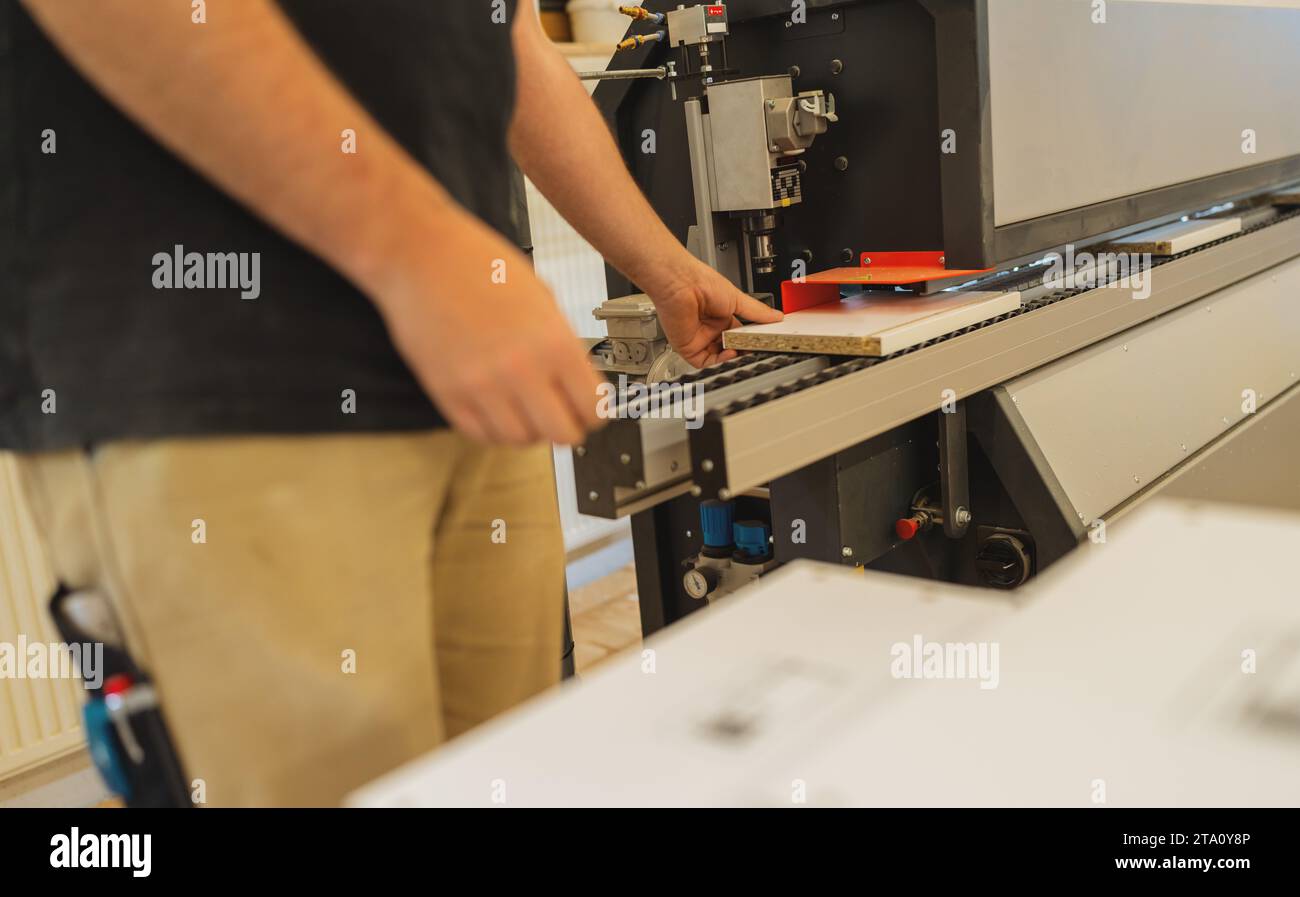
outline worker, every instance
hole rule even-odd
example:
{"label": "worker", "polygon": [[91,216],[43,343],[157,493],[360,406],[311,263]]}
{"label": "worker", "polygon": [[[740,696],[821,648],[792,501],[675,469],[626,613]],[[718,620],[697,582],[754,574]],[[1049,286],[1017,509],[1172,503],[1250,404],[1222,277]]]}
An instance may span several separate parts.
{"label": "worker", "polygon": [[155,677],[165,716],[197,801],[225,805],[332,805],[363,783],[536,694],[559,679],[564,561],[549,443],[577,443],[596,425],[597,378],[552,298],[514,243],[511,159],[606,258],[653,298],[672,346],[697,367],[725,358],[720,336],[739,316],[762,322],[780,317],[687,253],[640,195],[586,91],[542,31],[532,0],[433,3],[404,0],[150,0],[0,0],[0,163],[9,175],[0,192],[0,448],[18,452],[20,475],[59,580],[111,594],[135,659]]}

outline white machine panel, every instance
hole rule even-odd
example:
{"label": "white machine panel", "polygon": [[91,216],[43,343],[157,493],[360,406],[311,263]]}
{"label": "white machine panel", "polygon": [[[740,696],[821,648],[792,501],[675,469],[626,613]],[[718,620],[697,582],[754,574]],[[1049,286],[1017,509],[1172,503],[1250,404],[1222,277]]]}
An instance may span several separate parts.
{"label": "white machine panel", "polygon": [[[1293,94],[1300,78],[1300,10],[1293,4],[1151,2],[1147,0],[1115,0],[1099,5],[1089,0],[988,0],[995,224],[1002,226],[1300,154],[1300,119]],[[1254,153],[1248,151],[1247,130],[1254,133]],[[1093,21],[1104,5],[1105,23]]]}
{"label": "white machine panel", "polygon": [[1004,384],[1072,504],[1087,524],[1099,518],[1257,410],[1299,382],[1300,371],[1300,261],[1296,259]]}

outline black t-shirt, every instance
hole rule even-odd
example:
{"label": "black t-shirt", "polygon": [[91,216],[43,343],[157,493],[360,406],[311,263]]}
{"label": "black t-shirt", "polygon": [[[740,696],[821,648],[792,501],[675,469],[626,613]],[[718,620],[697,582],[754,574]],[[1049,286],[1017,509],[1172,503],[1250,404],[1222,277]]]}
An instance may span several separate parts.
{"label": "black t-shirt", "polygon": [[[153,141],[96,92],[55,49],[15,0],[0,0],[0,449],[50,450],[116,439],[240,433],[298,433],[440,427],[442,420],[396,352],[371,302],[332,269],[267,226]],[[515,0],[499,5],[490,0],[279,0],[280,5],[326,64],[378,122],[462,204],[512,240],[517,236],[506,134],[514,103],[514,66],[509,36]],[[221,273],[252,275],[255,252],[260,290],[212,287]],[[207,261],[170,272],[158,254],[175,256],[177,245]],[[183,286],[186,269],[206,288],[157,288],[173,274]],[[344,145],[343,133],[325,136]]]}

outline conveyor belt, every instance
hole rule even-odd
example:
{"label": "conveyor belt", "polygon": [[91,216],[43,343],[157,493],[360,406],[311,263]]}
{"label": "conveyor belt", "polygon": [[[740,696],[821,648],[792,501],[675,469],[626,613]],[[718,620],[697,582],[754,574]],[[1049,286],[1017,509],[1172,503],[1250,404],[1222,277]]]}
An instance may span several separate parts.
{"label": "conveyor belt", "polygon": [[1111,288],[1102,271],[1097,286],[1049,291],[1043,284],[1044,264],[981,279],[967,288],[1021,291],[1025,301],[1021,308],[882,358],[752,353],[660,386],[702,390],[704,416],[692,429],[679,420],[646,420],[631,412],[643,399],[625,400],[612,423],[574,451],[579,510],[599,517],[623,516],[689,491],[707,498],[726,497],[762,484],[938,408],[945,389],[962,399],[1240,280],[1300,253],[1300,209],[1173,257],[1153,259],[1144,271],[1154,293],[1141,302]]}
{"label": "conveyor belt", "polygon": [[[1099,280],[1096,286],[1054,291],[1027,301],[1017,310],[1000,315],[892,354],[876,358],[848,357],[832,358],[830,366],[824,370],[734,401],[710,411],[710,416],[724,417],[836,379],[852,373],[922,351],[937,344],[1029,314],[1078,295],[1108,286],[1110,282]],[[1153,258],[1149,267],[1142,270],[1152,270],[1300,216],[1297,210],[1225,238],[1205,244],[1175,256]],[[1027,292],[1036,287],[1041,289],[1043,268],[1036,268],[1024,278],[1007,280],[1005,274],[997,276],[999,282],[997,289],[1004,292],[1018,291]],[[970,289],[981,289],[978,283]]]}
{"label": "conveyor belt", "polygon": [[703,498],[727,497],[766,482],[939,408],[944,390],[964,398],[1190,302],[1300,254],[1300,215],[1292,212],[1242,232],[1171,257],[1154,259],[1145,271],[1154,292],[1146,300],[1134,300],[1128,291],[1108,288],[1109,280],[1092,287],[1043,292],[1043,266],[1035,266],[1019,279],[1001,278],[997,288],[1029,291],[1030,299],[1022,308],[883,358],[831,358],[824,371],[767,387],[710,408],[702,428],[689,435],[693,476]]}

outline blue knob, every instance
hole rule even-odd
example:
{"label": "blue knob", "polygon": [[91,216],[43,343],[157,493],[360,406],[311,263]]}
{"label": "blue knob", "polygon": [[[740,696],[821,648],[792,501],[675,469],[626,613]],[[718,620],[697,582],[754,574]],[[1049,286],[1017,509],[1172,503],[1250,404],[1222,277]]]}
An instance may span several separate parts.
{"label": "blue knob", "polygon": [[733,527],[735,544],[739,552],[747,557],[756,558],[766,556],[769,552],[769,528],[764,522],[750,520],[736,522]]}
{"label": "blue knob", "polygon": [[734,502],[710,501],[701,502],[699,509],[703,542],[707,548],[730,548],[732,544],[732,536],[734,513]]}

